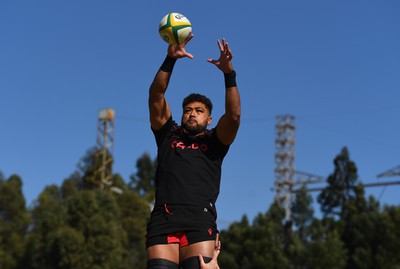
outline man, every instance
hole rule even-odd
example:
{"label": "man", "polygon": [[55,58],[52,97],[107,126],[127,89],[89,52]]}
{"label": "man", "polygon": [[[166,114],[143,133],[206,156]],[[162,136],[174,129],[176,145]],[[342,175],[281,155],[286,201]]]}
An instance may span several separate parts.
{"label": "man", "polygon": [[180,126],[173,120],[169,105],[165,99],[165,95],[173,69],[177,59],[187,57],[192,59],[193,55],[187,52],[185,48],[188,42],[194,37],[191,33],[185,43],[180,45],[169,45],[167,56],[156,74],[149,91],[149,107],[151,128],[155,136],[158,149],[156,180],[156,200],[147,229],[147,245],[148,269],[200,269],[199,254],[206,263],[212,260],[215,247],[214,241],[218,232],[216,225],[216,214],[215,203],[219,193],[222,162],[238,131],[240,120],[240,98],[236,82],[236,74],[231,63],[232,53],[227,42],[223,39],[217,42],[220,50],[219,60],[207,59],[223,72],[225,80],[225,113],[219,120],[215,128],[208,130],[207,126],[211,124],[212,102],[202,94],[191,94],[183,100],[183,113]]}

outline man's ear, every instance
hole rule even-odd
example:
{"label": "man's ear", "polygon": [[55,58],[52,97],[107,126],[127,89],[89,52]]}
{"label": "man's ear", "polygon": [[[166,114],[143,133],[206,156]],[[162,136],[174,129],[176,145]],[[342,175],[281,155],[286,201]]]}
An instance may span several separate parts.
{"label": "man's ear", "polygon": [[212,122],[212,118],[213,117],[209,116],[207,122],[207,126],[209,126]]}

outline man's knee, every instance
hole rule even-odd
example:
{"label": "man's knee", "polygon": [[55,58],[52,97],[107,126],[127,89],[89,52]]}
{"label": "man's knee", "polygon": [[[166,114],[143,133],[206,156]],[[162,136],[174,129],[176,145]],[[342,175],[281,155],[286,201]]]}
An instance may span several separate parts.
{"label": "man's knee", "polygon": [[152,259],[147,261],[147,269],[179,269],[179,265],[171,261],[164,259]]}
{"label": "man's knee", "polygon": [[[200,263],[199,258],[198,256],[194,256],[187,259],[182,262],[181,267],[183,269],[200,269]],[[210,262],[213,259],[208,257],[203,257],[203,258],[205,262],[206,263]]]}

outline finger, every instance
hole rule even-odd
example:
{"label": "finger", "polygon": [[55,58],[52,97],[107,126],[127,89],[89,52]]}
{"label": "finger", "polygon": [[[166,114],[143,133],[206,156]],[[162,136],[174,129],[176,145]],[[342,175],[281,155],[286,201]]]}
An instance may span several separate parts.
{"label": "finger", "polygon": [[232,54],[232,52],[231,51],[228,43],[225,43],[225,48],[224,46],[225,52],[226,52],[230,54]]}
{"label": "finger", "polygon": [[203,259],[202,255],[199,254],[198,258],[199,256],[200,265],[205,265],[204,259]]}
{"label": "finger", "polygon": [[185,40],[184,44],[186,45],[194,36],[191,31],[188,36]]}
{"label": "finger", "polygon": [[209,59],[207,60],[209,63],[216,64],[217,64],[218,61],[213,59]]}
{"label": "finger", "polygon": [[227,43],[224,37],[222,40],[222,44],[225,50],[225,48]]}
{"label": "finger", "polygon": [[191,54],[186,52],[185,55],[187,57],[191,59],[192,59],[195,57]]}
{"label": "finger", "polygon": [[217,43],[221,52],[223,52],[224,48],[219,39],[218,38]]}
{"label": "finger", "polygon": [[215,244],[215,248],[218,249],[219,241],[219,233],[216,234]]}
{"label": "finger", "polygon": [[220,253],[220,252],[219,248],[218,250],[215,250],[213,255],[212,260],[213,260],[217,261],[218,257]]}
{"label": "finger", "polygon": [[214,252],[213,259],[215,259],[217,261],[219,255],[221,251],[221,249],[219,246]]}

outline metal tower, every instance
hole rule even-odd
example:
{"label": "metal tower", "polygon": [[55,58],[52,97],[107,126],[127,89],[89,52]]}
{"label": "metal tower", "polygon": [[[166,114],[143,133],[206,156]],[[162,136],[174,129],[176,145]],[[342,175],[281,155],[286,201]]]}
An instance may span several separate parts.
{"label": "metal tower", "polygon": [[275,192],[275,198],[282,206],[285,210],[285,221],[287,222],[291,220],[291,214],[292,194],[294,183],[294,176],[295,172],[294,165],[295,155],[294,151],[295,143],[295,117],[291,115],[278,115],[276,118],[276,126],[275,155],[275,170],[274,168],[275,176],[274,186]]}
{"label": "metal tower", "polygon": [[[320,183],[326,181],[326,179],[320,176],[295,170],[294,166],[295,160],[295,155],[294,151],[296,142],[295,141],[295,133],[296,129],[295,122],[295,117],[291,115],[278,115],[276,118],[275,162],[275,167],[274,171],[275,175],[274,187],[275,193],[275,199],[285,210],[285,220],[286,224],[291,224],[292,220],[292,211],[293,195],[301,190],[295,188],[296,185],[306,185],[314,183]],[[384,177],[393,177],[400,176],[400,165],[399,165],[376,176],[379,178]],[[394,181],[390,182],[382,182],[363,184],[363,187],[373,187],[395,185],[400,185],[400,181]],[[309,188],[305,190],[308,192],[320,191],[324,189],[323,187],[318,187],[316,188]]]}
{"label": "metal tower", "polygon": [[112,169],[113,164],[114,146],[114,122],[115,114],[114,110],[110,109],[104,109],[99,111],[97,128],[96,149],[94,168],[94,183],[98,185],[102,189],[108,189],[112,187],[112,178],[113,174]]}
{"label": "metal tower", "polygon": [[294,164],[295,162],[295,133],[296,129],[295,122],[295,117],[291,115],[278,115],[276,118],[275,162],[275,179],[274,183],[275,195],[275,200],[278,201],[285,210],[285,220],[286,224],[291,224],[292,218],[292,206],[294,194],[299,191],[293,188],[298,185],[306,185],[314,183],[319,183],[326,180],[322,177],[309,173],[295,170]]}

